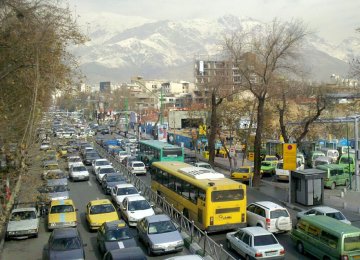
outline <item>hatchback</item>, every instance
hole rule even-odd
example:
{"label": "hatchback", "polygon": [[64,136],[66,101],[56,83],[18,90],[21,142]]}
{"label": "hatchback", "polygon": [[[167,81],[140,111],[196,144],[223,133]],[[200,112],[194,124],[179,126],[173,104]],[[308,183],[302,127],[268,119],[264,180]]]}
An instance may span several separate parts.
{"label": "hatchback", "polygon": [[146,168],[144,163],[140,161],[134,161],[129,164],[128,169],[131,173],[136,175],[139,174],[144,174],[145,176],[146,172]]}
{"label": "hatchback", "polygon": [[131,196],[127,197],[123,200],[121,205],[120,207],[120,211],[124,219],[128,222],[129,226],[136,226],[138,221],[145,217],[153,215],[155,215],[155,213],[149,202],[142,196],[138,195],[139,196]]}

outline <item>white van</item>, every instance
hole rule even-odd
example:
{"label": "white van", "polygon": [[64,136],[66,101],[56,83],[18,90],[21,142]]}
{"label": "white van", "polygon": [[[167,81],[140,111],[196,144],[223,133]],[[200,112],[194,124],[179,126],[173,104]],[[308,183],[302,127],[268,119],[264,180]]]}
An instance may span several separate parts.
{"label": "white van", "polygon": [[[275,174],[277,181],[283,180],[284,181],[289,181],[290,170],[284,170],[283,167],[283,160],[280,160],[277,165],[275,170]],[[301,159],[297,158],[296,160],[297,162],[297,166],[296,170],[303,170],[304,168],[304,164],[302,164]]]}
{"label": "white van", "polygon": [[335,149],[333,149],[325,148],[320,151],[324,152],[325,156],[330,157],[332,161],[332,163],[336,163],[339,157],[339,151]]}

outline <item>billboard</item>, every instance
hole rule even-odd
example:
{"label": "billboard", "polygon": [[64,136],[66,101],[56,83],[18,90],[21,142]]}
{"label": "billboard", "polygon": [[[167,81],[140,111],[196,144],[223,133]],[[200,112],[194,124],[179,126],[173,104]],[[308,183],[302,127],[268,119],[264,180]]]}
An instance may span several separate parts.
{"label": "billboard", "polygon": [[168,129],[168,125],[166,124],[162,124],[164,125],[159,125],[158,128],[158,140],[163,142],[167,142]]}

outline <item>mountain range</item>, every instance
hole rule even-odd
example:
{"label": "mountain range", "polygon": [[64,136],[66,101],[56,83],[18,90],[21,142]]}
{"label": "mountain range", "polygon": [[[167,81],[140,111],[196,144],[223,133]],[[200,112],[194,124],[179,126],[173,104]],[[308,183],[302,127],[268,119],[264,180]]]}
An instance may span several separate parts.
{"label": "mountain range", "polygon": [[[101,81],[109,81],[116,83],[129,82],[132,76],[141,76],[147,79],[158,79],[194,81],[194,59],[199,55],[211,57],[220,53],[224,33],[239,30],[249,31],[255,27],[265,25],[261,21],[229,15],[220,17],[212,20],[196,19],[177,21],[166,20],[154,21],[139,17],[122,16],[106,13],[101,13],[86,22],[86,33],[90,40],[84,45],[75,47],[71,50],[79,59],[82,71],[86,76],[88,83],[96,84]],[[349,62],[354,56],[359,54],[360,39],[355,37],[345,39],[338,45],[331,44],[315,34],[311,34],[301,48],[303,68],[310,73],[308,76],[310,80],[328,82],[332,73],[346,78],[349,70]]]}

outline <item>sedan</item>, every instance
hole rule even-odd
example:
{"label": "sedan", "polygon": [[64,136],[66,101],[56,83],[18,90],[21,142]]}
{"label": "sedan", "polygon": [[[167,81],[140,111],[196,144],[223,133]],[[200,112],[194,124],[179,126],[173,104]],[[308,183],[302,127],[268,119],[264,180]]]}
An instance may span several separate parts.
{"label": "sedan", "polygon": [[126,178],[122,175],[118,173],[108,173],[107,175],[106,173],[102,179],[102,183],[101,185],[103,190],[105,194],[109,194],[111,193],[111,189],[117,185],[118,184],[126,184],[127,182]]}
{"label": "sedan", "polygon": [[128,170],[133,174],[137,175],[138,174],[146,174],[146,168],[144,163],[140,161],[133,161],[132,163],[131,161],[128,167]]}
{"label": "sedan", "polygon": [[139,238],[144,244],[147,249],[148,255],[167,253],[174,252],[178,252],[182,251],[184,246],[184,242],[179,232],[171,220],[167,215],[162,214],[160,215],[154,215],[143,218],[138,224],[137,227]]}
{"label": "sedan", "polygon": [[120,209],[120,211],[124,219],[128,222],[129,226],[136,226],[138,221],[145,217],[155,215],[155,213],[149,202],[142,196],[138,195],[139,196],[130,196],[125,198],[122,203]]}
{"label": "sedan", "polygon": [[122,202],[125,197],[130,196],[138,195],[141,193],[131,184],[117,184],[111,191],[111,196],[113,201],[119,206],[120,206]]}
{"label": "sedan", "polygon": [[92,169],[94,173],[95,173],[98,167],[107,166],[111,166],[111,163],[106,159],[97,159],[93,161],[92,164]]}
{"label": "sedan", "polygon": [[89,166],[93,163],[91,162],[97,159],[100,159],[100,155],[99,157],[98,153],[94,152],[89,152],[85,154],[83,160],[84,164],[88,166]]}
{"label": "sedan", "polygon": [[77,229],[75,228],[62,228],[60,229],[55,229],[51,234],[49,238],[48,243],[43,250],[43,259],[85,259],[84,247],[88,245],[84,244]]}
{"label": "sedan", "polygon": [[125,222],[121,220],[106,222],[99,228],[97,235],[97,243],[101,253],[105,253],[108,251],[112,250],[132,247],[136,247],[137,245],[134,237],[133,230],[131,230],[126,226]]}
{"label": "sedan", "polygon": [[235,251],[240,255],[249,259],[285,259],[285,251],[282,245],[280,245],[274,235],[270,232],[266,230],[261,227],[247,227],[234,232],[226,233],[227,246],[229,249],[233,249]]}
{"label": "sedan", "polygon": [[117,173],[115,169],[111,166],[110,165],[108,166],[104,166],[98,167],[95,173],[96,178],[99,183],[101,184],[102,182],[102,178],[107,174],[113,174]]}
{"label": "sedan", "polygon": [[99,228],[102,224],[108,221],[120,220],[119,219],[119,218],[115,208],[111,202],[107,199],[103,199],[101,200],[96,200],[90,201],[87,205],[85,214],[87,223],[90,230],[95,230]]}
{"label": "sedan", "polygon": [[71,166],[69,176],[72,181],[79,180],[89,180],[89,173],[86,167],[81,163],[76,163]]}
{"label": "sedan", "polygon": [[324,206],[318,206],[320,207],[316,207],[297,213],[297,219],[299,220],[301,217],[311,215],[324,215],[338,220],[346,224],[349,224],[350,226],[351,222],[343,215],[343,213],[336,209],[330,207]]}
{"label": "sedan", "polygon": [[6,230],[5,239],[8,240],[11,238],[18,238],[20,239],[30,237],[37,237],[38,233],[39,225],[40,221],[37,210],[33,207],[27,208],[21,208],[13,209],[11,213],[10,218]]}

